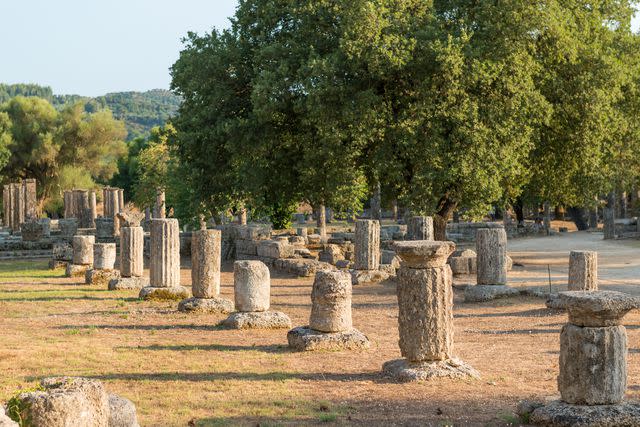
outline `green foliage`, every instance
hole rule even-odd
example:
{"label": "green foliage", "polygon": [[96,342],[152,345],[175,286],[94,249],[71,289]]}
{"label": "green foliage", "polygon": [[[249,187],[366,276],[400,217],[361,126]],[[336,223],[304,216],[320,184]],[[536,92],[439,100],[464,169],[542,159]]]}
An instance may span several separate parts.
{"label": "green foliage", "polygon": [[22,427],[28,427],[33,425],[30,419],[24,417],[28,410],[28,403],[24,401],[20,398],[21,394],[25,393],[45,391],[41,384],[32,388],[22,390],[9,399],[6,406],[6,413],[9,418],[16,422]]}

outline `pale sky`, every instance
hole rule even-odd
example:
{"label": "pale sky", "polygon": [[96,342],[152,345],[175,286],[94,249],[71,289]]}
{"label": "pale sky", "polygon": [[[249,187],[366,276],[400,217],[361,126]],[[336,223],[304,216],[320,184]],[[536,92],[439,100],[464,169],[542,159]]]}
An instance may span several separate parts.
{"label": "pale sky", "polygon": [[[91,96],[120,91],[142,91],[155,88],[168,88],[170,82],[169,67],[175,62],[182,46],[181,40],[190,30],[203,34],[214,28],[226,28],[229,24],[228,19],[235,11],[238,0],[0,0],[0,83],[35,83],[51,86],[56,94],[77,94]],[[640,26],[640,19],[636,17],[633,28],[637,31]]]}

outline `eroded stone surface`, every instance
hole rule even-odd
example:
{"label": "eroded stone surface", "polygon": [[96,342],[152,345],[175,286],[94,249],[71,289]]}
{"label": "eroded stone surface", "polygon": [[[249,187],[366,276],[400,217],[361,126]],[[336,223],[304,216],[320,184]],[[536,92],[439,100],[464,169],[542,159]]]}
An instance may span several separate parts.
{"label": "eroded stone surface", "polygon": [[140,427],[137,420],[137,411],[135,405],[129,400],[123,397],[113,394],[109,394],[109,408],[110,410],[108,427]]}
{"label": "eroded stone surface", "polygon": [[465,302],[484,302],[500,298],[515,296],[519,294],[518,290],[505,285],[478,285],[474,286],[468,286],[465,290]]}
{"label": "eroded stone surface", "polygon": [[92,267],[89,265],[66,264],[65,276],[68,277],[74,278],[79,277],[86,277],[86,272]]}
{"label": "eroded stone surface", "polygon": [[441,378],[443,377],[465,379],[463,378],[480,378],[480,374],[472,367],[463,361],[456,359],[449,359],[436,361],[418,362],[410,362],[405,359],[399,359],[386,362],[383,366],[383,370],[384,374],[391,377],[400,382],[425,381],[435,378]]}
{"label": "eroded stone surface", "polygon": [[120,260],[120,269],[123,277],[142,277],[144,269],[144,232],[143,228],[139,226],[131,227],[126,226],[121,228]]}
{"label": "eroded stone surface", "polygon": [[116,247],[115,243],[96,243],[93,247],[94,254],[93,258],[94,260],[93,265],[95,269],[109,270],[113,269],[115,265],[116,255]]}
{"label": "eroded stone surface", "polygon": [[350,273],[343,271],[324,271],[316,273],[311,296],[312,304],[309,326],[313,329],[324,332],[341,332],[350,330],[352,328],[351,303],[352,289]]}
{"label": "eroded stone surface", "polygon": [[355,230],[355,242],[354,249],[355,257],[354,268],[358,270],[377,270],[379,265],[380,255],[380,223],[376,220],[357,220]]}
{"label": "eroded stone surface", "polygon": [[389,278],[389,274],[387,270],[383,269],[375,270],[359,270],[351,269],[349,271],[351,275],[351,281],[353,286],[369,283],[375,283],[383,281]]}
{"label": "eroded stone surface", "polygon": [[194,297],[203,298],[212,298],[217,296],[220,291],[221,248],[221,230],[200,230],[192,233],[192,243],[191,247],[192,261],[192,292]]}
{"label": "eroded stone surface", "polygon": [[568,291],[559,293],[560,304],[569,312],[569,322],[574,325],[595,327],[602,326],[613,326],[620,325],[623,317],[631,310],[640,307],[640,298],[616,291]]}
{"label": "eroded stone surface", "polygon": [[73,236],[72,244],[73,248],[73,264],[80,265],[93,265],[93,246],[95,243],[95,236]]}
{"label": "eroded stone surface", "polygon": [[627,350],[627,339],[624,326],[600,327],[581,327],[570,324],[566,324],[562,329],[560,337],[560,367],[558,379],[558,387],[563,401],[573,404],[600,405],[615,404],[622,402],[626,388],[627,370],[626,362]]}
{"label": "eroded stone surface", "polygon": [[569,260],[568,289],[571,291],[578,291],[582,290],[589,291],[593,291],[598,289],[597,267],[597,252],[593,251],[571,251]]}
{"label": "eroded stone surface", "polygon": [[506,285],[507,281],[507,238],[506,231],[502,228],[483,228],[477,230],[476,237],[477,269],[477,285]]}
{"label": "eroded stone surface", "polygon": [[423,241],[404,241],[394,242],[393,248],[401,260],[401,267],[421,269],[437,267],[441,267],[445,265],[449,256],[455,249],[455,244],[452,242],[430,241],[421,240]]}
{"label": "eroded stone surface", "polygon": [[10,419],[5,413],[4,407],[0,406],[0,427],[19,427],[19,424]]}
{"label": "eroded stone surface", "polygon": [[225,314],[233,311],[234,307],[233,302],[227,299],[219,297],[207,298],[192,297],[181,301],[178,306],[178,310],[184,312],[222,313]]}
{"label": "eroded stone surface", "polygon": [[428,216],[416,216],[409,218],[407,226],[407,240],[426,240],[430,241],[434,240],[433,218]]}
{"label": "eroded stone surface", "polygon": [[554,427],[637,427],[640,423],[640,403],[636,402],[626,402],[615,405],[600,405],[596,406],[578,405],[574,405],[559,401],[555,401],[547,405],[538,408],[533,411],[530,416],[530,422],[535,425]]}
{"label": "eroded stone surface", "polygon": [[94,269],[90,269],[86,271],[85,278],[85,284],[106,288],[108,288],[109,283],[113,280],[116,280],[120,278],[120,272],[117,270],[108,270]]}
{"label": "eroded stone surface", "polygon": [[149,279],[145,277],[121,277],[119,278],[110,280],[108,286],[108,290],[122,290],[141,289],[149,285]]}
{"label": "eroded stone surface", "polygon": [[285,314],[278,311],[264,311],[262,312],[239,312],[233,313],[222,323],[226,327],[236,329],[268,329],[291,328],[291,319]]}
{"label": "eroded stone surface", "polygon": [[234,264],[234,287],[235,307],[237,311],[251,312],[268,310],[270,305],[270,273],[268,267],[263,263],[259,261],[236,261]]}
{"label": "eroded stone surface", "polygon": [[452,278],[450,267],[446,264],[441,267],[425,269],[400,268],[397,273],[397,292],[399,311],[398,317],[399,335],[399,344],[402,355],[412,362],[430,360],[430,361],[450,359],[452,355],[453,339],[453,301]]}
{"label": "eroded stone surface", "polygon": [[180,284],[180,253],[179,224],[177,219],[151,219],[150,256],[150,284],[154,287],[178,287]]}
{"label": "eroded stone surface", "polygon": [[356,329],[352,329],[348,331],[332,333],[325,333],[312,329],[307,326],[294,328],[288,332],[287,337],[290,349],[298,351],[335,350],[360,350],[369,348],[370,343],[366,335]]}
{"label": "eroded stone surface", "polygon": [[142,288],[139,294],[139,298],[147,300],[181,300],[186,298],[190,295],[187,289],[181,286],[163,287],[159,287],[147,286]]}

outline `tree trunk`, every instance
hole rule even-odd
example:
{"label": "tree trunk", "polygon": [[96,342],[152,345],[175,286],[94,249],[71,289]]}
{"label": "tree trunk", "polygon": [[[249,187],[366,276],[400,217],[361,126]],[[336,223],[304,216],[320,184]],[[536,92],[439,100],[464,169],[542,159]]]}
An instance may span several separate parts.
{"label": "tree trunk", "polygon": [[589,230],[589,210],[586,208],[573,207],[569,207],[568,212],[576,226],[579,231]]}
{"label": "tree trunk", "polygon": [[551,227],[551,209],[550,202],[546,201],[545,200],[543,207],[544,212],[543,215],[543,223],[544,227],[547,232],[548,233]]}
{"label": "tree trunk", "polygon": [[521,199],[517,199],[515,204],[513,205],[514,209],[518,226],[519,227],[523,227],[524,225],[525,218],[524,217],[524,211],[523,204]]}
{"label": "tree trunk", "polygon": [[394,222],[397,222],[399,217],[398,216],[398,204],[397,199],[394,199],[392,202],[392,213]]}
{"label": "tree trunk", "polygon": [[604,223],[603,232],[604,230],[604,239],[606,240],[615,239],[615,200],[616,202],[615,192],[611,191],[607,196],[607,203],[604,209],[603,215]]}
{"label": "tree trunk", "polygon": [[446,241],[446,226],[448,221],[457,207],[457,202],[451,201],[447,196],[443,196],[440,201],[437,212],[433,217],[434,231],[434,240],[439,241]]}
{"label": "tree trunk", "polygon": [[326,209],[324,203],[322,203],[317,206],[316,211],[316,215],[317,227],[319,231],[321,238],[326,238]]}
{"label": "tree trunk", "polygon": [[371,200],[371,218],[377,220],[381,220],[381,188],[378,182],[375,188],[373,196]]}
{"label": "tree trunk", "polygon": [[599,208],[595,207],[589,210],[589,228],[593,229],[597,229],[598,227],[598,209]]}

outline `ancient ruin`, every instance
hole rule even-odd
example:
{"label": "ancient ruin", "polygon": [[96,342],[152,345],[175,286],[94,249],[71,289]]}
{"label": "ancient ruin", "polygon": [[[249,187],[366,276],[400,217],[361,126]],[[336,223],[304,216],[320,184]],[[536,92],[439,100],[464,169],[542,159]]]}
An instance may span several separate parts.
{"label": "ancient ruin", "polygon": [[36,190],[36,179],[25,179],[20,182],[4,185],[3,190],[3,225],[11,229],[12,232],[19,232],[22,224],[38,220],[38,211]]}
{"label": "ancient ruin", "polygon": [[297,327],[289,331],[287,335],[289,346],[296,351],[331,350],[352,350],[368,348],[370,344],[368,338],[352,326],[351,305],[352,287],[351,278],[348,272],[340,271],[321,271],[316,273],[311,296],[312,308],[308,326]]}
{"label": "ancient ruin", "polygon": [[264,329],[291,328],[291,321],[287,315],[281,312],[270,310],[270,273],[268,267],[260,261],[235,261],[234,266],[234,291],[236,312],[231,314],[223,323],[227,327],[235,329]]}
{"label": "ancient ruin", "polygon": [[581,290],[588,291],[593,291],[598,290],[597,261],[597,252],[593,251],[570,251],[569,264],[568,287],[569,291],[577,291]]}
{"label": "ancient ruin", "polygon": [[351,271],[353,285],[372,282],[378,282],[388,278],[388,274],[380,269],[380,223],[376,220],[359,220],[356,222],[355,233],[354,256],[353,268]]}
{"label": "ancient ruin", "polygon": [[108,285],[110,290],[135,289],[141,289],[149,284],[149,279],[143,276],[144,270],[144,231],[140,224],[144,214],[123,213],[119,213],[118,217],[122,226],[120,230],[120,277],[116,279],[112,279]]}
{"label": "ancient ruin", "polygon": [[217,230],[206,230],[193,231],[191,246],[191,263],[192,291],[193,297],[181,301],[178,306],[178,310],[189,312],[193,311],[215,313],[230,313],[233,309],[233,303],[225,298],[220,297],[221,244],[221,232]]}
{"label": "ancient ruin", "polygon": [[433,218],[428,216],[413,216],[408,219],[407,236],[407,240],[434,240]]}
{"label": "ancient ruin", "polygon": [[621,320],[630,310],[640,308],[640,298],[613,291],[570,291],[560,293],[561,304],[568,310],[569,322],[563,326],[560,337],[560,350],[558,384],[561,400],[540,406],[531,413],[530,419],[533,424],[548,426],[566,427],[575,426],[631,426],[640,425],[640,403],[623,401],[627,385],[627,334]]}
{"label": "ancient ruin", "polygon": [[85,276],[85,283],[91,285],[107,288],[108,284],[113,280],[117,280],[120,276],[120,272],[114,268],[116,259],[116,243],[94,243],[93,248],[94,253],[93,260],[93,268],[87,270]]}
{"label": "ancient ruin", "polygon": [[75,218],[78,222],[78,228],[94,228],[97,215],[96,206],[96,196],[93,190],[74,189],[72,190],[65,190],[63,195],[64,209],[64,218]]}
{"label": "ancient ruin", "polygon": [[401,260],[401,266],[397,273],[397,293],[399,310],[398,323],[400,337],[399,344],[403,359],[394,360],[384,363],[383,370],[386,374],[400,381],[414,381],[427,380],[435,377],[476,378],[480,375],[469,365],[453,356],[453,299],[452,276],[450,268],[446,263],[448,256],[455,250],[455,244],[450,242],[418,241],[396,242],[393,246]]}
{"label": "ancient ruin", "polygon": [[468,286],[465,291],[465,301],[470,302],[488,301],[497,298],[511,296],[519,294],[518,290],[507,286],[508,257],[507,254],[507,236],[504,228],[482,228],[477,231],[476,243],[477,263],[477,284],[474,286]]}
{"label": "ancient ruin", "polygon": [[72,244],[73,250],[73,257],[72,262],[66,266],[66,277],[85,277],[86,272],[93,266],[94,258],[94,254],[93,247],[95,243],[95,236],[89,235],[86,236],[83,235],[73,236]]}
{"label": "ancient ruin", "polygon": [[139,297],[143,299],[183,299],[187,297],[188,293],[186,289],[180,285],[180,249],[179,224],[177,219],[151,219],[150,256],[150,285],[141,289]]}

